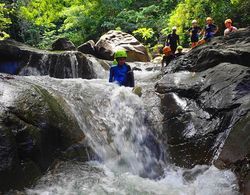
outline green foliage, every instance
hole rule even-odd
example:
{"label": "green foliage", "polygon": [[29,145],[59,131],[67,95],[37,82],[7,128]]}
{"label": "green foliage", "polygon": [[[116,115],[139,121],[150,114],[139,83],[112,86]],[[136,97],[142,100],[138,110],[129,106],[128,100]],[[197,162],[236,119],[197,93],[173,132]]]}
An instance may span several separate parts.
{"label": "green foliage", "polygon": [[0,40],[4,40],[5,39],[10,38],[10,35],[3,31],[1,32],[0,33]]}
{"label": "green foliage", "polygon": [[142,42],[146,45],[154,45],[158,43],[164,43],[164,36],[170,33],[172,26],[178,26],[177,32],[181,37],[182,44],[188,43],[189,38],[186,31],[191,25],[191,21],[194,19],[198,20],[200,26],[204,26],[206,17],[210,16],[214,18],[215,22],[220,28],[220,34],[224,29],[224,21],[227,17],[233,19],[234,23],[237,27],[243,27],[249,25],[250,21],[250,1],[240,0],[159,0],[143,0],[139,1],[133,0],[14,0],[0,0],[0,17],[0,31],[4,30],[13,37],[26,43],[43,48],[49,48],[52,42],[58,38],[63,37],[67,38],[77,45],[79,45],[91,39],[98,40],[100,36],[110,30],[117,29],[134,35]]}
{"label": "green foliage", "polygon": [[138,28],[137,30],[133,31],[133,35],[138,38],[141,42],[144,42],[153,37],[154,33],[153,29],[151,28]]}
{"label": "green foliage", "polygon": [[[201,1],[193,0],[184,0],[180,2],[173,12],[172,11],[171,16],[168,21],[168,28],[163,30],[163,33],[169,33],[171,28],[174,26],[178,27],[177,33],[181,34],[182,42],[187,43],[187,30],[191,25],[192,20],[196,19],[201,27],[205,26],[205,21],[206,17],[211,16],[214,20],[215,24],[219,26],[219,33],[222,34],[224,30],[224,20],[231,17],[235,21],[242,21],[245,25],[249,25],[250,20],[247,16],[249,12],[249,10],[247,12],[247,8],[249,9],[249,5],[249,1],[237,0],[199,0]],[[246,9],[243,13],[246,13],[244,20],[240,19],[241,18],[236,19],[240,12],[237,7],[241,6]],[[245,4],[242,3],[245,2]]]}
{"label": "green foliage", "polygon": [[6,8],[4,3],[0,3],[0,31],[1,33],[0,40],[2,40],[6,38],[9,38],[9,35],[3,30],[6,30],[11,23],[11,18],[10,20],[9,15],[11,11],[10,9]]}
{"label": "green foliage", "polygon": [[153,46],[151,50],[151,53],[155,55],[157,55],[162,54],[162,50],[164,46],[163,44],[157,44]]}
{"label": "green foliage", "polygon": [[230,14],[230,17],[228,18],[232,18],[234,22],[235,25],[239,27],[245,27],[250,25],[250,1],[248,0],[231,0],[233,6],[233,10]]}

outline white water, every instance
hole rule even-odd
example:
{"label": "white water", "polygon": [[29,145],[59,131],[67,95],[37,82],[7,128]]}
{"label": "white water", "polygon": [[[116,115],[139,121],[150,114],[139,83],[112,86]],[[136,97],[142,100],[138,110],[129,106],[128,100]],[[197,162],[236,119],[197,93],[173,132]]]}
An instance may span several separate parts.
{"label": "white water", "polygon": [[[144,143],[144,141],[150,133],[150,131],[144,121],[148,114],[157,121],[160,117],[156,109],[149,111],[151,105],[160,102],[151,102],[150,97],[145,97],[145,91],[153,91],[153,84],[152,80],[158,76],[159,72],[143,72],[135,71],[135,77],[140,78],[139,83],[143,87],[144,96],[140,98],[132,93],[130,88],[119,87],[114,84],[107,83],[107,79],[103,80],[99,79],[94,80],[72,79],[62,80],[45,77],[30,77],[26,78],[28,81],[33,82],[44,87],[55,94],[64,98],[77,118],[79,125],[89,139],[89,143],[100,157],[101,162],[89,162],[85,165],[71,164],[56,172],[49,172],[31,189],[27,189],[26,193],[31,195],[40,194],[44,195],[67,194],[142,194],[187,195],[236,195],[238,189],[236,177],[230,170],[222,171],[212,166],[197,166],[190,170],[180,168],[157,159],[151,150]],[[160,177],[156,179],[151,179],[140,177],[139,175],[153,177],[158,173]]]}
{"label": "white water", "polygon": [[152,180],[143,178],[128,172],[120,173],[118,174],[108,168],[103,164],[98,164],[90,161],[88,165],[77,165],[64,167],[64,172],[49,173],[41,179],[35,189],[31,189],[26,191],[29,195],[41,194],[41,195],[64,194],[77,195],[84,194],[100,195],[104,194],[127,195],[127,194],[132,195],[138,194],[143,195],[145,194],[150,195],[234,195],[238,194],[236,191],[237,187],[234,183],[235,177],[230,171],[220,171],[214,167],[198,166],[188,171],[193,177],[188,181],[182,176],[186,170],[179,168],[172,169],[165,172],[165,176],[159,180]]}
{"label": "white water", "polygon": [[70,61],[72,72],[72,77],[74,78],[78,78],[78,61],[75,53],[73,52],[69,52],[67,53],[70,57]]}

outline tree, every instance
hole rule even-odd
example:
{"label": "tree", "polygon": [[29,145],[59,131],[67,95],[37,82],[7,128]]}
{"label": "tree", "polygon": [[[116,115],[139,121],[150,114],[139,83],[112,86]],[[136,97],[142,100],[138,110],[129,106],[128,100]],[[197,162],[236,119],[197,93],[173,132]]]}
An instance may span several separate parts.
{"label": "tree", "polygon": [[5,3],[0,3],[0,30],[1,36],[0,34],[0,39],[4,39],[9,37],[9,36],[5,31],[9,26],[11,23],[11,19],[9,17],[9,13],[12,11],[6,7]]}
{"label": "tree", "polygon": [[234,18],[235,16],[235,8],[236,4],[233,4],[231,0],[203,0],[199,1],[195,0],[183,0],[183,1],[179,3],[175,9],[171,14],[171,16],[168,21],[168,27],[164,32],[166,33],[170,31],[170,30],[173,26],[177,26],[178,27],[178,31],[177,31],[181,36],[184,43],[187,43],[187,38],[186,31],[191,25],[191,21],[195,19],[196,19],[201,26],[205,26],[205,19],[209,16],[213,18],[215,22],[219,27],[220,30],[219,33],[222,34],[225,27],[224,26],[224,20],[228,18]]}
{"label": "tree", "polygon": [[[170,32],[173,26],[178,26],[178,32],[181,36],[184,43],[188,43],[188,36],[185,32],[193,19],[197,19],[202,27],[207,16],[213,17],[217,25],[219,25],[222,33],[224,26],[224,20],[231,17],[237,26],[244,26],[249,25],[250,18],[249,13],[250,5],[250,1],[240,0],[143,0],[139,1],[133,0],[0,0],[2,3],[0,8],[1,20],[0,27],[6,30],[11,36],[31,45],[43,48],[48,48],[55,39],[62,37],[68,38],[77,45],[91,39],[98,40],[100,36],[110,30],[119,29],[130,34],[137,32],[135,36],[145,44],[153,46],[155,43],[164,41],[159,39]],[[146,39],[144,34],[149,32],[151,37]],[[141,29],[146,29],[145,33]]]}

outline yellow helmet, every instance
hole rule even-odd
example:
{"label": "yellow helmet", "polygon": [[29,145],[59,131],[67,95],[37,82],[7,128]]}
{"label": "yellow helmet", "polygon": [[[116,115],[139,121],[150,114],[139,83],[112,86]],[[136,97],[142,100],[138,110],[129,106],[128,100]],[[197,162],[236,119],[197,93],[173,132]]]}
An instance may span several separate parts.
{"label": "yellow helmet", "polygon": [[230,23],[232,24],[232,20],[231,19],[227,19],[226,21],[225,19],[225,24]]}
{"label": "yellow helmet", "polygon": [[178,46],[177,49],[178,50],[183,50],[183,47],[182,46]]}
{"label": "yellow helmet", "polygon": [[207,17],[206,20],[207,21],[211,21],[214,20],[210,17]]}
{"label": "yellow helmet", "polygon": [[192,24],[196,24],[197,22],[197,20],[193,20],[192,23]]}

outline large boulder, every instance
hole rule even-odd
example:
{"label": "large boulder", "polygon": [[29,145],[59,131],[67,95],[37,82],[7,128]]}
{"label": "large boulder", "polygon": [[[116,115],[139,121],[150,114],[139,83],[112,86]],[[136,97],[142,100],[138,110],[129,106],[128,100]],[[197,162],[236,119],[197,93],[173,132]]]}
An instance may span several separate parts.
{"label": "large boulder", "polygon": [[30,185],[58,159],[76,159],[87,160],[87,156],[84,146],[85,136],[83,132],[80,128],[76,119],[71,113],[67,104],[60,96],[53,95],[48,91],[42,87],[25,81],[18,77],[14,77],[11,79],[5,75],[1,75],[3,76],[0,80],[0,168],[0,191],[7,191],[11,189],[21,189],[26,186]]}
{"label": "large boulder", "polygon": [[88,79],[97,78],[97,74],[95,71],[95,65],[90,61],[86,55],[80,52],[75,51],[55,52],[51,52],[34,48],[12,40],[5,40],[0,42],[0,72],[2,72],[19,75],[48,75],[52,77],[61,78],[83,78]]}
{"label": "large boulder", "polygon": [[241,188],[244,194],[250,194],[250,141],[249,143],[250,137],[249,131],[250,127],[250,114],[248,111],[247,115],[242,116],[237,123],[237,124],[233,126],[219,155],[215,162],[215,165],[220,168],[229,168],[235,171],[237,175],[240,179],[240,182]]}
{"label": "large boulder", "polygon": [[249,190],[250,164],[249,159],[250,155],[249,138],[249,122],[250,100],[250,69],[248,60],[250,56],[250,28],[246,28],[234,33],[227,37],[217,37],[212,42],[193,49],[187,54],[170,63],[165,69],[165,75],[156,85],[156,90],[161,98],[161,110],[164,116],[162,123],[163,128],[162,133],[163,142],[168,147],[172,161],[179,166],[192,167],[197,164],[209,164],[213,163],[220,168],[232,168],[238,176],[242,190],[245,194],[249,194]]}
{"label": "large boulder", "polygon": [[92,40],[87,41],[86,43],[84,43],[78,47],[78,51],[82,52],[82,53],[95,55],[95,42]]}
{"label": "large boulder", "polygon": [[245,102],[250,96],[245,93],[241,87],[242,83],[246,83],[250,82],[249,68],[240,65],[224,63],[200,73],[195,74],[187,72],[182,72],[166,75],[156,84],[156,91],[162,95],[162,111],[164,115],[164,120],[163,125],[164,129],[163,133],[167,138],[166,142],[174,162],[182,166],[191,167],[198,164],[210,163],[213,159],[214,154],[220,145],[217,139],[221,136],[225,135],[228,129],[235,125],[242,115],[245,116],[250,108]]}
{"label": "large boulder", "polygon": [[124,32],[111,30],[102,36],[96,44],[95,46],[97,54],[98,57],[109,60],[113,60],[113,56],[115,51],[119,49],[124,49],[127,51],[128,55],[127,61],[140,61],[145,62],[150,61],[150,58],[146,49],[136,38],[129,34]]}
{"label": "large boulder", "polygon": [[57,51],[75,51],[76,49],[75,45],[72,42],[65,38],[60,38],[56,40],[52,45],[52,50]]}

